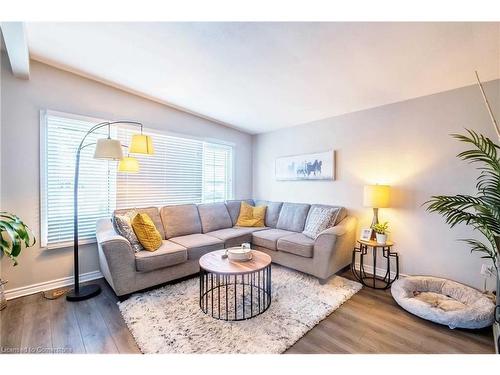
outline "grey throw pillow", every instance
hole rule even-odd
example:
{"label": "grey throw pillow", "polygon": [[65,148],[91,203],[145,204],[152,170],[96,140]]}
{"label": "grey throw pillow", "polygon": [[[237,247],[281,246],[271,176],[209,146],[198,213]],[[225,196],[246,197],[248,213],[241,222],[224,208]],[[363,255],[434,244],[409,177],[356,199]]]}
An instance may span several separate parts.
{"label": "grey throw pillow", "polygon": [[131,224],[133,219],[138,213],[135,209],[122,214],[115,214],[112,221],[115,229],[117,233],[125,238],[129,241],[134,252],[138,252],[143,250],[143,247],[135,234]]}
{"label": "grey throw pillow", "polygon": [[332,221],[334,222],[336,215],[337,208],[321,207],[313,207],[307,218],[304,231],[302,232],[304,235],[313,239],[316,239],[321,232],[326,229],[332,226]]}

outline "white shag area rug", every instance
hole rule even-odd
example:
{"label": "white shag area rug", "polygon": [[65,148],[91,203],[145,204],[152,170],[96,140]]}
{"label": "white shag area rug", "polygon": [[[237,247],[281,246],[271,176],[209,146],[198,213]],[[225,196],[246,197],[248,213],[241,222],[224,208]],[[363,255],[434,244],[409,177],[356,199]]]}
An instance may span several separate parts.
{"label": "white shag area rug", "polygon": [[179,354],[198,353],[247,353],[276,354],[284,352],[306,333],[361,289],[361,284],[338,276],[331,278],[327,284],[321,286],[316,278],[278,266],[272,265],[272,303],[268,310],[259,316],[245,321],[229,322],[214,319],[201,311],[199,305],[199,279],[195,278],[147,292],[133,295],[125,301],[117,303],[129,329],[143,353],[175,353]]}

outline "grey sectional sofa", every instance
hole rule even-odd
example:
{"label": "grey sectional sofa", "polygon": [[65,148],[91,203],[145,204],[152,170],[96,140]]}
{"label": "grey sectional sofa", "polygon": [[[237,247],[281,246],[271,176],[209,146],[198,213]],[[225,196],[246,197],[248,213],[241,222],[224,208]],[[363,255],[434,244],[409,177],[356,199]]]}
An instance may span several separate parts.
{"label": "grey sectional sofa", "polygon": [[159,209],[155,207],[136,209],[149,214],[164,239],[161,247],[154,252],[142,251],[135,253],[126,239],[115,232],[111,219],[98,220],[96,233],[101,271],[108,282],[118,296],[126,296],[130,293],[197,273],[199,269],[199,259],[203,254],[220,249],[239,245],[244,242],[252,242],[252,248],[268,253],[275,263],[315,276],[322,282],[350,263],[352,250],[355,241],[356,219],[351,216],[347,216],[344,208],[337,207],[338,213],[335,225],[320,233],[316,240],[306,237],[302,233],[310,208],[315,205],[283,202],[255,201],[251,199],[246,201],[253,205],[267,205],[264,228],[235,227],[239,213],[241,201],[235,200],[211,204],[166,206]]}

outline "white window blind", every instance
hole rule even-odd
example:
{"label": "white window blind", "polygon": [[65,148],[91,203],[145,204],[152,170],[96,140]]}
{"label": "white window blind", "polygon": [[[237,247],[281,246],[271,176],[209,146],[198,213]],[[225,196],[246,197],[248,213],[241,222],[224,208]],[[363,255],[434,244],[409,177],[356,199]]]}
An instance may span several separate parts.
{"label": "white window blind", "polygon": [[[232,198],[232,147],[193,139],[174,136],[158,131],[148,130],[148,134],[152,136],[155,153],[149,156],[133,155],[139,160],[140,168],[139,173],[118,173],[117,180],[117,208],[156,206],[222,201]],[[138,129],[122,127],[118,129],[118,138],[125,144],[129,144],[132,134],[136,133]]]}
{"label": "white window blind", "polygon": [[[154,155],[131,155],[138,159],[140,167],[139,173],[117,173],[117,163],[93,159],[94,146],[85,147],[81,153],[79,196],[79,238],[82,243],[95,241],[95,226],[98,219],[112,216],[114,208],[126,208],[223,201],[232,198],[232,147],[211,142],[177,136],[154,130],[144,129],[145,133],[153,137]],[[42,118],[41,176],[42,246],[51,247],[61,247],[71,245],[73,237],[73,191],[75,160],[76,151],[81,140],[90,127],[101,121],[67,114],[48,111]],[[120,126],[111,128],[111,136],[118,139],[125,145],[129,145],[131,135],[138,132],[137,127]],[[95,143],[97,139],[107,136],[107,128],[104,128],[88,136],[86,143]]]}
{"label": "white window blind", "polygon": [[227,200],[232,198],[232,147],[220,144],[204,143],[203,156],[203,202],[214,202]]}
{"label": "white window blind", "polygon": [[[202,203],[202,164],[203,142],[198,140],[176,137],[148,130],[148,134],[153,137],[154,155],[132,155],[139,160],[140,168],[138,173],[118,173],[117,202],[117,208],[157,206],[192,203]],[[131,135],[137,132],[137,129],[119,128],[119,138],[123,143],[129,144]]]}
{"label": "white window blind", "polygon": [[[60,115],[48,113],[43,116],[45,122],[42,134],[42,168],[41,172],[42,212],[41,230],[42,236],[42,246],[52,246],[57,247],[71,244],[73,237],[73,193],[76,151],[85,133],[97,122],[84,120],[68,115]],[[82,242],[91,242],[95,236],[95,227],[97,219],[109,216],[115,207],[116,173],[116,163],[93,159],[94,146],[85,147],[81,152],[79,194],[79,237]],[[98,138],[104,138],[107,134],[107,129],[103,128],[87,137],[86,143],[95,143]]]}

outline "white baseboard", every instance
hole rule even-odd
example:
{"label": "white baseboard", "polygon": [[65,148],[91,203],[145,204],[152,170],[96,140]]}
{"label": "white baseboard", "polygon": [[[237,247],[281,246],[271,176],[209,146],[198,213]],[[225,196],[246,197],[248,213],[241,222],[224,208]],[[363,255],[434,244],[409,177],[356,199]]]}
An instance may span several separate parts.
{"label": "white baseboard", "polygon": [[[5,295],[7,300],[33,294],[44,291],[63,287],[73,285],[75,277],[71,276],[39,283],[21,287],[8,290],[5,291]],[[104,277],[100,271],[93,271],[86,273],[80,274],[80,282],[84,282],[98,279]]]}
{"label": "white baseboard", "polygon": [[[384,268],[378,268],[377,266],[376,271],[376,275],[380,277],[384,277],[386,274],[387,270]],[[364,264],[364,269],[366,273],[373,274],[373,267],[372,265],[368,265]],[[396,272],[392,270],[390,275],[392,280],[396,275]],[[360,265],[359,263],[355,263],[355,269],[359,271]],[[400,272],[398,277],[407,277],[407,275]]]}

